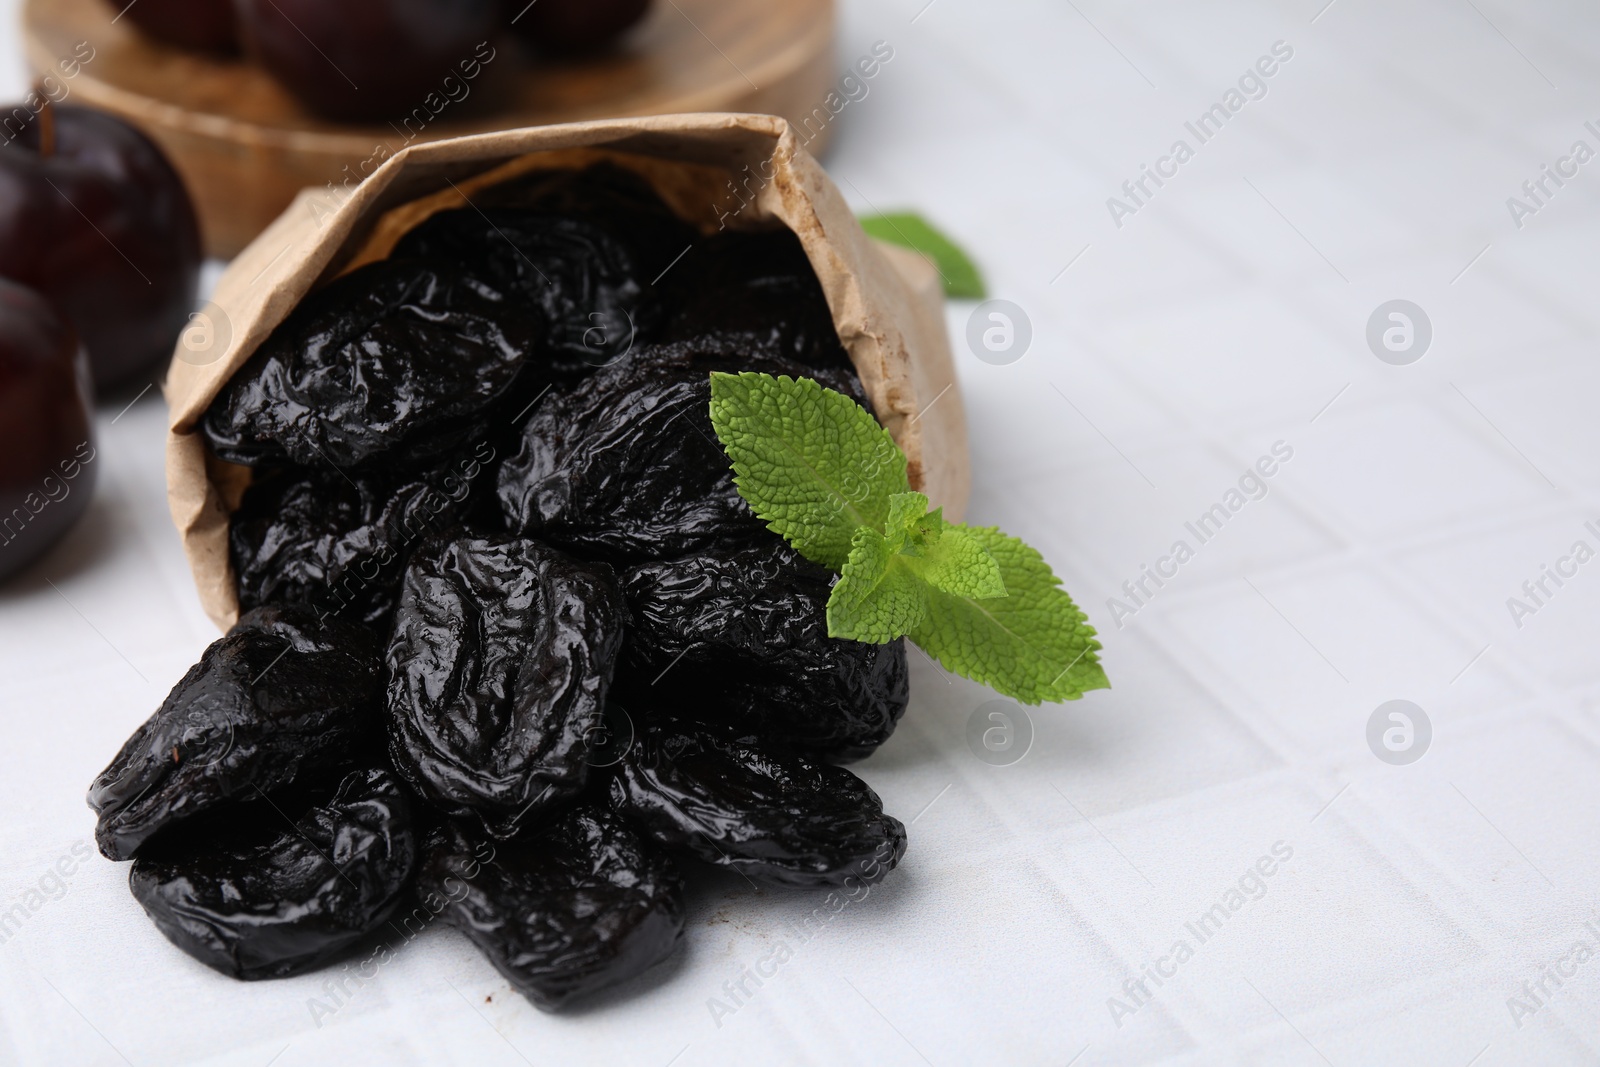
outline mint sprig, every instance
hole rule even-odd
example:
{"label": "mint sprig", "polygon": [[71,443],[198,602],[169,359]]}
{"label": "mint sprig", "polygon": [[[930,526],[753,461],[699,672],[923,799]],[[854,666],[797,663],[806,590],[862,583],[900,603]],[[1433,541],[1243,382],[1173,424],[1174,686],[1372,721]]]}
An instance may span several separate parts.
{"label": "mint sprig", "polygon": [[984,299],[986,291],[981,273],[968,254],[951,239],[920,215],[910,212],[891,212],[860,217],[861,226],[871,237],[916,251],[932,262],[941,277],[946,296],[955,299]]}
{"label": "mint sprig", "polygon": [[906,635],[947,668],[1029,704],[1072,699],[1109,684],[1098,660],[1095,633],[1037,551],[997,530],[948,523],[923,494],[910,491],[905,457],[886,430],[854,400],[811,381],[747,372],[712,374],[711,421],[732,462],[737,488],[755,514],[804,556],[840,574],[826,609],[829,634],[835,637],[882,644]]}
{"label": "mint sprig", "polygon": [[803,378],[808,388],[797,388],[797,381],[752,373],[712,375],[712,418],[717,434],[732,458],[738,490],[761,518],[805,557],[837,572],[849,561],[855,531],[864,527],[882,529],[889,515],[889,497],[908,488],[905,456],[884,429],[851,399]]}

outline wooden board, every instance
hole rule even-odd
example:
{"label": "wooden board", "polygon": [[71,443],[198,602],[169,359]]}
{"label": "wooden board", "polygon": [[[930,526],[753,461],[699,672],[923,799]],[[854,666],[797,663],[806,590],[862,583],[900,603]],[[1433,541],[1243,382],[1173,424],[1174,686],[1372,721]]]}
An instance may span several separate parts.
{"label": "wooden board", "polygon": [[242,60],[224,60],[167,47],[141,34],[127,19],[112,23],[116,11],[104,0],[26,0],[23,15],[28,60],[35,72],[50,72],[84,40],[94,46],[95,56],[69,84],[69,102],[98,107],[128,118],[156,140],[172,159],[194,196],[209,254],[229,259],[278,216],[304,186],[341,185],[367,161],[410,144],[473,133],[601,118],[702,111],[735,111],[777,114],[800,126],[809,115],[818,136],[807,148],[819,151],[829,131],[822,105],[835,77],[833,0],[660,0],[616,53],[580,62],[531,61],[512,41],[495,40],[496,54],[463,101],[447,105],[420,130],[395,125],[351,126],[324,121],[308,113],[264,71]]}

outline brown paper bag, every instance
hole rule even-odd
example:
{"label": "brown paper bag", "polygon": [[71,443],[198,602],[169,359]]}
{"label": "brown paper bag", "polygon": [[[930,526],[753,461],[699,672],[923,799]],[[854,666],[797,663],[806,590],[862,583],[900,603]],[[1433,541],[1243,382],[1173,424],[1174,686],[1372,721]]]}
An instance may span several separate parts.
{"label": "brown paper bag", "polygon": [[171,416],[166,459],[169,502],[206,611],[224,629],[237,620],[238,608],[228,549],[228,519],[249,479],[249,470],[212,458],[195,426],[225,383],[309,291],[345,271],[385,255],[405,232],[438,210],[463,206],[475,191],[535,169],[582,166],[605,158],[644,176],[679,214],[705,231],[788,227],[798,235],[823,288],[838,331],[879,417],[908,456],[911,484],[959,520],[969,492],[970,474],[964,414],[944,322],[942,293],[933,267],[912,252],[875,243],[865,235],[839,192],[782,118],[743,114],[694,114],[591,122],[499,132],[408,147],[382,163],[364,182],[346,189],[309,189],[229,265],[208,305],[179,342],[165,387]]}

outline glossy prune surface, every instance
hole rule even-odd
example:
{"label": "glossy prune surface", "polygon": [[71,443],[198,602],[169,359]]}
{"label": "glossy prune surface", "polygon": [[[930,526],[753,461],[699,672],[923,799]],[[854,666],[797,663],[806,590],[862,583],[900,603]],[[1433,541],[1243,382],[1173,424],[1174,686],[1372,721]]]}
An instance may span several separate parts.
{"label": "glossy prune surface", "polygon": [[213,452],[222,459],[248,465],[289,461],[305,466],[358,467],[376,459],[422,461],[457,451],[468,441],[483,435],[487,410],[511,392],[527,357],[542,345],[542,324],[512,301],[449,265],[386,259],[360,268],[308,296],[231,379],[206,413],[201,425]]}
{"label": "glossy prune surface", "polygon": [[102,853],[113,860],[131,858],[156,832],[210,812],[229,802],[257,799],[309,775],[342,765],[379,737],[383,688],[381,655],[372,634],[359,624],[335,619],[321,620],[305,609],[268,607],[246,614],[228,634],[211,645],[151,718],[138,728],[92,785],[87,800],[99,817],[95,837]]}
{"label": "glossy prune surface", "polygon": [[[696,229],[678,217],[650,184],[630,170],[606,161],[581,169],[537,171],[472,194],[472,206],[486,211],[503,210],[579,220],[602,227],[629,251],[637,281],[647,296],[653,291],[658,299],[648,300],[647,304],[662,304],[660,282],[700,238]],[[647,314],[655,314],[657,309],[647,307]]]}
{"label": "glossy prune surface", "polygon": [[656,331],[663,306],[651,284],[695,241],[695,231],[673,215],[651,188],[634,175],[612,164],[599,164],[581,171],[541,172],[479,192],[469,207],[436,213],[404,236],[394,254],[451,263],[490,286],[541,311],[549,343],[542,364],[559,378],[572,381],[624,356]]}
{"label": "glossy prune surface", "polygon": [[760,233],[721,233],[699,244],[666,276],[663,301],[672,311],[660,334],[663,341],[684,340],[709,334],[740,337],[749,349],[770,357],[790,359],[809,367],[853,373],[850,360],[841,343],[826,297],[796,234],[785,229]]}
{"label": "glossy prune surface", "polygon": [[585,555],[616,562],[673,557],[714,547],[739,545],[765,532],[735,488],[730,462],[716,437],[709,415],[711,372],[721,370],[758,370],[776,374],[806,375],[863,399],[853,373],[817,371],[792,362],[758,357],[733,340],[712,335],[679,344],[640,346],[626,359],[567,389],[554,389],[534,407],[522,429],[519,451],[505,459],[498,474],[498,496],[509,527]]}
{"label": "glossy prune surface", "polygon": [[825,611],[833,576],[802,558],[773,535],[764,533],[765,540],[736,552],[698,555],[638,565],[623,572],[622,585],[634,620],[624,654],[625,699],[665,705],[687,718],[728,725],[770,741],[840,760],[860,759],[888,739],[909,701],[909,676],[903,639],[882,646],[828,637]]}
{"label": "glossy prune surface", "polygon": [[450,262],[516,300],[541,309],[547,328],[549,367],[560,376],[579,377],[625,353],[633,343],[636,326],[650,326],[644,285],[629,249],[605,228],[577,218],[521,211],[465,208],[436,214],[404,237],[395,254]]}
{"label": "glossy prune surface", "polygon": [[603,564],[583,564],[535,541],[514,537],[445,535],[417,550],[408,566],[388,655],[388,714],[391,755],[397,769],[423,797],[453,815],[476,818],[494,836],[513,837],[527,820],[579,793],[587,780],[586,737],[598,726],[628,617],[613,572]]}
{"label": "glossy prune surface", "polygon": [[499,972],[538,1007],[553,1011],[578,998],[633,977],[669,956],[683,930],[682,877],[669,857],[628,828],[616,815],[600,807],[581,804],[534,837],[514,842],[497,842],[487,854],[483,842],[459,824],[447,824],[431,835],[418,878],[418,891],[448,901],[442,915],[480,948]]}
{"label": "glossy prune surface", "polygon": [[[308,298],[216,400],[203,425],[216,456],[254,467],[229,533],[240,602],[256,609],[203,660],[94,787],[106,855],[137,856],[132,888],[169,939],[217,969],[244,979],[299,972],[325,961],[386,918],[419,929],[436,915],[462,930],[525,996],[549,1011],[637,975],[670,955],[685,926],[674,850],[773,885],[851,887],[880,880],[905,854],[906,831],[861,779],[827,762],[864,757],[890,736],[909,698],[904,642],[871,646],[826,636],[832,574],[801,559],[749,512],[709,420],[710,374],[746,370],[810,378],[868,404],[799,239],[786,231],[698,238],[635,173],[605,163],[585,170],[537,172],[472,193],[466,208],[435,214],[403,237],[393,259],[359,269]],[[388,637],[342,665],[326,647],[295,651],[279,631],[297,626],[319,638],[341,626]],[[391,913],[408,877],[405,848],[417,853],[412,913]],[[341,686],[365,694],[334,723],[310,706],[338,704]]]}
{"label": "glossy prune surface", "polygon": [[489,442],[481,442],[464,459],[414,473],[385,470],[347,474],[328,468],[291,468],[262,475],[248,487],[230,525],[230,551],[240,605],[245,610],[273,603],[304,606],[368,624],[385,633],[398,596],[405,558],[429,533],[455,525],[467,507],[474,481],[495,455]]}
{"label": "glossy prune surface", "polygon": [[272,802],[258,803],[224,823],[157,843],[136,857],[129,875],[132,892],[165,937],[202,963],[238,979],[280,978],[314,968],[383,923],[403,897],[421,854],[410,801],[398,779],[386,769],[353,771],[340,782],[333,797],[294,817]]}
{"label": "glossy prune surface", "polygon": [[707,862],[737,871],[753,880],[793,886],[839,885],[849,878],[874,882],[898,863],[906,848],[906,830],[899,820],[885,814],[876,792],[844,768],[822,764],[802,754],[784,753],[749,736],[689,726],[655,724],[642,731],[625,755],[611,784],[612,808],[634,827],[663,846],[685,849]]}

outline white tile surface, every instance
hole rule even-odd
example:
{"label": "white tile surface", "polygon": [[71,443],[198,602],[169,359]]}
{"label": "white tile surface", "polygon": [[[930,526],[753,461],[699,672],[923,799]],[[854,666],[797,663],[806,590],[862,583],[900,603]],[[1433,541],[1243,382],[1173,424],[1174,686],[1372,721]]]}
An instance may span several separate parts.
{"label": "white tile surface", "polygon": [[[707,1005],[823,898],[750,890],[736,879],[699,878],[682,957],[587,1011],[553,1019],[530,1008],[449,930],[429,929],[320,1027],[307,1009],[325,975],[251,986],[224,981],[167,946],[125,891],[125,870],[91,856],[33,898],[50,867],[92,835],[83,787],[214,636],[196,602],[162,497],[162,410],[155,398],[101,412],[101,486],[86,522],[33,571],[1,588],[0,911],[24,902],[25,922],[0,948],[0,1064],[678,1063],[1434,1064],[1453,1067],[1592,1062],[1600,1052],[1600,962],[1585,962],[1519,1027],[1507,1003],[1599,924],[1600,560],[1588,564],[1518,629],[1504,602],[1579,537],[1600,511],[1596,285],[1600,163],[1589,165],[1519,230],[1504,202],[1600,117],[1600,15],[1585,2],[1311,0],[1285,4],[844,0],[842,58],[889,40],[897,57],[840,121],[829,165],[853,205],[921,209],[974,252],[997,295],[1022,305],[1036,328],[1032,351],[1010,368],[978,363],[961,341],[971,304],[950,306],[978,477],[970,517],[1024,536],[1047,554],[1103,632],[1113,690],[1031,713],[1034,747],[1013,767],[981,764],[965,746],[967,719],[993,695],[914,658],[915,701],[901,732],[859,771],[911,826],[912,850],[895,877],[830,922],[721,1026]],[[1295,49],[1267,87],[1119,229],[1105,204],[1278,39]],[[1280,438],[1295,458],[1120,630],[1106,604]],[[1120,1027],[1108,1004],[1279,840],[1295,856]],[[1365,346],[1367,316],[1396,296],[1421,303],[1434,324],[1434,348],[1413,367],[1382,365]],[[1367,718],[1392,698],[1413,699],[1431,715],[1434,747],[1418,763],[1391,767],[1367,749]],[[9,29],[0,48],[0,87],[21,92],[19,44]]]}

